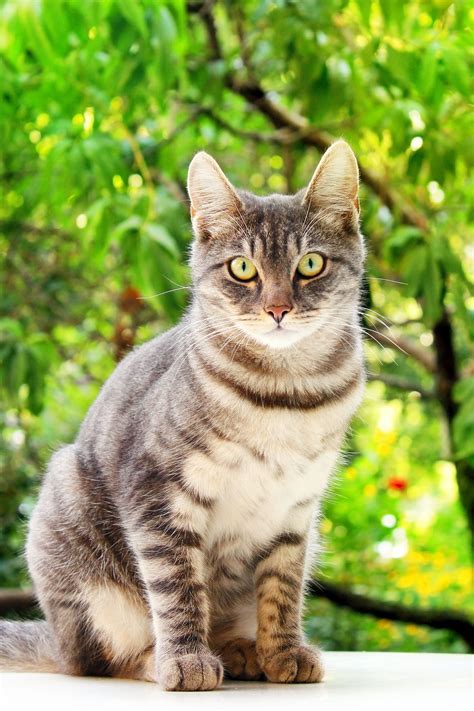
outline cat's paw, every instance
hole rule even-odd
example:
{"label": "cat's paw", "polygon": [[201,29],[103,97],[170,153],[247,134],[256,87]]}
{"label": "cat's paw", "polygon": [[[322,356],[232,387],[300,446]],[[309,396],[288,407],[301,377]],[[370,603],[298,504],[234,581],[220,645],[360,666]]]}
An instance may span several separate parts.
{"label": "cat's paw", "polygon": [[162,660],[158,671],[158,681],[161,687],[168,691],[202,691],[213,690],[221,685],[223,677],[223,667],[219,659],[209,652],[205,651],[196,653],[173,657]]}
{"label": "cat's paw", "polygon": [[311,647],[302,645],[298,647],[293,647],[272,656],[267,656],[262,662],[263,670],[267,679],[272,682],[279,683],[314,683],[322,681],[324,673],[320,652],[316,649]]}
{"label": "cat's paw", "polygon": [[224,666],[226,675],[232,679],[251,680],[256,680],[261,678],[263,674],[262,669],[258,661],[255,641],[243,638],[238,638],[228,642],[220,651],[220,655]]}

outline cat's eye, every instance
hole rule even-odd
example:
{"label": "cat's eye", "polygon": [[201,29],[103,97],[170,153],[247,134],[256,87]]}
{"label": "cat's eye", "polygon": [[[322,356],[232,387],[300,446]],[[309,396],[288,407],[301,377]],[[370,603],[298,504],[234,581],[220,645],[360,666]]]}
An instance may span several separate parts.
{"label": "cat's eye", "polygon": [[229,270],[232,276],[240,281],[249,281],[254,278],[257,274],[257,270],[255,266],[252,261],[245,257],[236,257],[230,262],[229,266]]}
{"label": "cat's eye", "polygon": [[324,271],[326,263],[325,258],[320,254],[315,252],[311,252],[302,257],[297,266],[297,271],[300,276],[308,279],[313,278],[319,275]]}

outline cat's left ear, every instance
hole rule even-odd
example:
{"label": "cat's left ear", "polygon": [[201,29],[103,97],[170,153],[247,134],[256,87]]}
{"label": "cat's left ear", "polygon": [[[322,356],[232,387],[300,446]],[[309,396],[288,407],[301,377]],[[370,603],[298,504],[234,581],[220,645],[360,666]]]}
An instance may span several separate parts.
{"label": "cat's left ear", "polygon": [[354,213],[357,217],[360,211],[358,194],[359,180],[359,172],[356,158],[350,146],[344,140],[338,140],[328,148],[317,167],[304,196],[303,202],[317,208],[321,208],[341,214]]}
{"label": "cat's left ear", "polygon": [[207,153],[201,151],[195,155],[189,167],[187,184],[191,205],[191,216],[194,230],[197,236],[204,238],[216,236],[231,225],[234,216],[242,207],[242,202],[236,191],[215,160]]}

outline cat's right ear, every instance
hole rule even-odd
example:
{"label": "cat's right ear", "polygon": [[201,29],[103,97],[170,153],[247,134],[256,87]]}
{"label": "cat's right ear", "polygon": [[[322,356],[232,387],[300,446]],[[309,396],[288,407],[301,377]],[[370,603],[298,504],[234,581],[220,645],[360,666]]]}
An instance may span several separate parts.
{"label": "cat's right ear", "polygon": [[211,238],[218,235],[231,225],[233,216],[242,208],[242,202],[236,191],[215,160],[207,152],[201,151],[195,155],[189,167],[187,186],[190,199],[192,224],[197,237],[206,238]]}
{"label": "cat's right ear", "polygon": [[303,202],[315,208],[328,210],[330,212],[358,217],[359,209],[358,189],[359,181],[359,172],[356,158],[350,146],[344,140],[338,140],[328,148],[318,165],[304,196]]}

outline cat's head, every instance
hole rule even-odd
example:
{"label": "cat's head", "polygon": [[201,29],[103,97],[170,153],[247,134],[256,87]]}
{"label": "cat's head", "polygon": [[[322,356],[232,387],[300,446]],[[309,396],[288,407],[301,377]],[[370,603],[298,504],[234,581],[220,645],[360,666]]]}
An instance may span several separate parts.
{"label": "cat's head", "polygon": [[347,143],[339,140],[329,148],[321,160],[307,188],[293,196],[275,195],[259,197],[234,188],[213,158],[201,151],[190,163],[188,179],[192,221],[195,235],[191,260],[195,293],[207,316],[217,324],[232,324],[259,343],[276,348],[286,347],[344,320],[357,304],[364,259],[364,246],[359,230],[358,171],[356,158]]}

